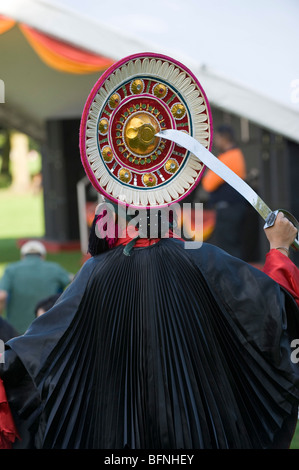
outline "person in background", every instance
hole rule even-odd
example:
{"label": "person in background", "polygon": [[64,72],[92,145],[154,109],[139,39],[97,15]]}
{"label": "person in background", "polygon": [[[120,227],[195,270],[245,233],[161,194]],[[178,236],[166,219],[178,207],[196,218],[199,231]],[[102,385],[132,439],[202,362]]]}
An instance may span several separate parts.
{"label": "person in background", "polygon": [[[280,211],[273,226],[264,230],[270,245],[262,271],[207,242],[191,249],[174,232],[175,220],[147,204],[155,198],[157,188],[151,186],[145,200],[143,183],[136,191],[141,203],[133,211],[129,200],[134,200],[133,191],[119,173],[115,195],[110,187],[113,210],[103,201],[96,209],[89,236],[88,253],[92,256],[86,261],[52,308],[32,322],[26,333],[5,343],[4,360],[0,365],[0,395],[3,404],[0,410],[0,447],[4,448],[59,449],[111,449],[119,450],[164,449],[221,449],[288,449],[297,423],[299,396],[299,367],[292,348],[299,337],[299,270],[289,257],[290,247],[297,236],[297,229]],[[104,82],[100,81],[100,87],[94,87],[85,107],[80,133],[81,156],[87,161],[86,146],[91,144],[90,135],[84,136],[95,93],[103,92]],[[102,196],[110,184],[115,184],[116,174],[107,171],[108,182],[101,178],[97,189]],[[107,89],[114,93],[118,74],[123,91],[124,77],[114,64],[106,76],[113,72],[113,89],[108,81]],[[136,61],[130,56],[127,69],[130,80],[140,76],[140,65],[134,69]],[[93,163],[104,156],[98,152],[98,137],[94,132]],[[147,92],[138,96],[139,109],[146,109],[149,98]],[[178,187],[176,177],[167,183],[169,194]],[[110,135],[115,121],[103,125]],[[144,121],[150,123],[145,134],[154,136],[151,121]],[[128,108],[130,98],[126,95],[123,106]],[[90,177],[92,166],[88,166],[85,173]],[[146,57],[141,66],[146,75]],[[95,111],[94,130],[99,125]],[[165,72],[162,58],[158,68]],[[125,59],[117,64],[123,71]],[[160,166],[165,166],[163,151]],[[134,222],[138,224],[138,235],[134,229]],[[173,98],[163,103],[173,105]],[[103,107],[99,105],[98,112],[102,116]],[[146,77],[150,86],[153,77]],[[102,102],[108,102],[106,92]],[[123,211],[124,203],[130,207]]]}
{"label": "person in background", "polygon": [[46,261],[46,249],[44,245],[37,241],[29,241],[22,246],[21,251],[21,260],[7,266],[0,282],[0,315],[6,310],[6,320],[22,335],[35,318],[35,305],[42,299],[55,294],[61,293],[70,282],[73,276],[69,273],[57,263]]}
{"label": "person in background", "polygon": [[[243,247],[242,236],[243,232],[242,228],[245,220],[248,203],[238,192],[211,170],[207,170],[202,180],[202,186],[209,196],[208,202],[216,212],[216,220],[212,243],[223,249],[228,253],[239,258],[243,258]],[[246,179],[246,164],[244,156],[241,150],[237,147],[233,130],[230,126],[222,125],[215,131],[214,142],[216,147],[220,153],[218,158],[242,179]]]}

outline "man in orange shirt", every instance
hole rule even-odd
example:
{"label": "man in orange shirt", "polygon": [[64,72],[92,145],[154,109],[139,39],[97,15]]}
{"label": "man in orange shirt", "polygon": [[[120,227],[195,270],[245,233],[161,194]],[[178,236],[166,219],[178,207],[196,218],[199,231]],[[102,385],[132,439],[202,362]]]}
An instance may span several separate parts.
{"label": "man in orange shirt", "polygon": [[[205,191],[209,193],[209,202],[216,212],[216,222],[213,237],[213,243],[230,254],[242,259],[242,229],[248,204],[240,194],[211,170],[207,170],[202,180],[202,186]],[[230,126],[222,125],[215,131],[214,142],[216,147],[220,152],[219,159],[244,180],[246,177],[246,163],[242,152],[236,145],[233,131]]]}

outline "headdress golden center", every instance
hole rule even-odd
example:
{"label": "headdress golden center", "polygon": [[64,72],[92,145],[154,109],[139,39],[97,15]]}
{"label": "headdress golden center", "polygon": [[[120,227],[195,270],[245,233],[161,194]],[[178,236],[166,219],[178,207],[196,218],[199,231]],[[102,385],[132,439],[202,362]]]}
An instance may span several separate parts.
{"label": "headdress golden center", "polygon": [[125,58],[113,64],[97,81],[86,102],[82,116],[80,128],[80,149],[82,162],[87,175],[95,189],[111,201],[139,208],[162,207],[182,200],[195,188],[204,172],[205,167],[193,154],[176,144],[155,136],[160,131],[166,129],[176,129],[188,133],[210,150],[212,143],[212,120],[210,108],[205,92],[194,74],[181,63],[167,56],[151,53],[139,53]]}

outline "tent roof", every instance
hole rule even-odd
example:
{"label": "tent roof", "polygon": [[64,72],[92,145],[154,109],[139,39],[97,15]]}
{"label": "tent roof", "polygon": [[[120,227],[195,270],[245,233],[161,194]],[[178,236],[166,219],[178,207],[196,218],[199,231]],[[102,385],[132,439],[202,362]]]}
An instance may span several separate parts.
{"label": "tent roof", "polygon": [[[184,63],[197,77],[205,90],[211,104],[243,117],[283,135],[295,141],[299,141],[299,65],[296,48],[299,41],[299,29],[296,24],[299,14],[299,3],[295,0],[252,0],[246,3],[235,0],[184,0],[154,0],[150,2],[130,3],[119,0],[100,2],[96,0],[16,0],[0,0],[0,13],[25,23],[43,32],[82,48],[116,60],[134,53],[148,51],[166,54]],[[12,29],[0,37],[1,70],[0,77],[5,83],[5,105],[0,105],[0,120],[17,121],[42,137],[45,119],[59,117],[79,117],[90,90],[100,74],[79,76],[64,73],[51,69],[40,60],[17,28]]]}

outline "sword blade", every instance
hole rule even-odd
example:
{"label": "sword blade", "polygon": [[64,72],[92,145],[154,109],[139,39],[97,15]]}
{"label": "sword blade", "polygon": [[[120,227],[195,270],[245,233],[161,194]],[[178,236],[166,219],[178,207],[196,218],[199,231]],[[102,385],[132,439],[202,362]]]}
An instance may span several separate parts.
{"label": "sword blade", "polygon": [[202,162],[202,163],[219,176],[231,186],[248,201],[261,216],[266,221],[265,228],[271,226],[275,221],[277,214],[279,211],[283,212],[288,219],[292,222],[297,229],[297,237],[291,246],[297,251],[299,248],[299,223],[292,214],[284,210],[278,210],[274,212],[267,205],[260,197],[247,183],[216,157],[207,149],[194,138],[184,132],[171,129],[167,129],[159,132],[155,136],[171,141],[188,150]]}

